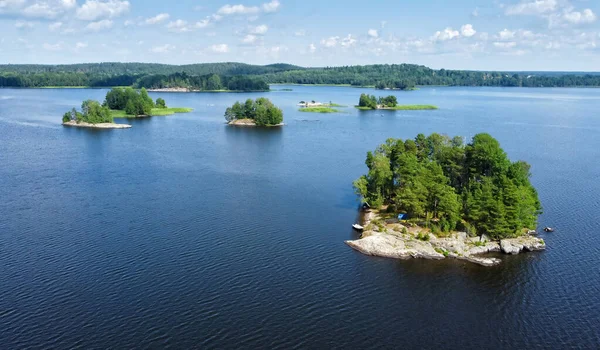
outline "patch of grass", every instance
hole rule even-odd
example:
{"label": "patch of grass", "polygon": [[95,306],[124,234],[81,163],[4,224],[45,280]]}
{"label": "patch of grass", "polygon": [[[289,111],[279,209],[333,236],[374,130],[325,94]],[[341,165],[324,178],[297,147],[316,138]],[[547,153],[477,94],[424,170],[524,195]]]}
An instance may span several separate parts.
{"label": "patch of grass", "polygon": [[487,242],[478,241],[474,241],[476,242],[473,242],[473,245],[477,247],[481,247],[486,245]]}
{"label": "patch of grass", "polygon": [[330,103],[326,106],[333,107],[347,107],[347,106],[334,103]]}
{"label": "patch of grass", "polygon": [[429,241],[430,239],[430,235],[427,233],[423,233],[419,232],[416,237],[418,240],[425,241]]}
{"label": "patch of grass", "polygon": [[341,112],[338,110],[333,108],[327,107],[308,107],[304,108],[300,108],[299,111],[302,112],[321,113],[334,113]]}
{"label": "patch of grass", "polygon": [[[176,113],[188,113],[194,110],[191,108],[181,108],[175,107],[173,108],[152,108],[151,111],[150,116],[165,116],[172,115]],[[112,113],[113,118],[137,118],[141,116],[128,115],[124,110],[111,110],[111,115]]]}
{"label": "patch of grass", "polygon": [[442,248],[435,248],[435,251],[439,253],[439,254],[443,254],[445,258],[449,256],[449,251],[446,250]]}

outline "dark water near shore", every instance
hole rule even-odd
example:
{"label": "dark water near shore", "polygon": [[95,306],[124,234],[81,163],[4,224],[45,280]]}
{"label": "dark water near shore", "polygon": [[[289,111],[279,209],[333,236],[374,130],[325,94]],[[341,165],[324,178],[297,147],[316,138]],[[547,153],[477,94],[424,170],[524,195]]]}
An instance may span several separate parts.
{"label": "dark water near shore", "polygon": [[[34,348],[399,348],[598,347],[600,343],[600,224],[597,217],[600,210],[600,89],[424,88],[416,92],[395,92],[401,103],[436,104],[439,111],[360,112],[348,107],[345,114],[323,115],[297,112],[297,101],[314,99],[352,105],[366,89],[292,86],[293,91],[262,94],[160,94],[171,106],[194,107],[194,113],[131,121],[134,127],[128,130],[93,130],[64,128],[59,124],[62,113],[88,98],[102,99],[106,90],[0,90],[0,349]],[[366,171],[365,154],[389,137],[409,138],[432,131],[468,137],[487,131],[498,139],[511,158],[531,162],[534,181],[545,209],[539,226],[556,226],[556,233],[542,235],[548,245],[547,251],[506,258],[499,267],[486,268],[455,261],[398,261],[359,255],[342,242],[356,237],[350,226],[359,216],[351,182]],[[276,130],[225,127],[222,111],[235,100],[266,95],[284,109],[287,126]]]}

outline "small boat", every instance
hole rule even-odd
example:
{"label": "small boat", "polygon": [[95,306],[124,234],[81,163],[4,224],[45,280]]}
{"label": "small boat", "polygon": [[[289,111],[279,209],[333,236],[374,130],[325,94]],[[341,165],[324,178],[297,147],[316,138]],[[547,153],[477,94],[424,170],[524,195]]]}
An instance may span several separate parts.
{"label": "small boat", "polygon": [[362,231],[364,230],[364,227],[358,224],[353,224],[352,226],[355,230]]}
{"label": "small boat", "polygon": [[546,232],[554,232],[555,230],[554,228],[550,227],[545,227],[544,230]]}

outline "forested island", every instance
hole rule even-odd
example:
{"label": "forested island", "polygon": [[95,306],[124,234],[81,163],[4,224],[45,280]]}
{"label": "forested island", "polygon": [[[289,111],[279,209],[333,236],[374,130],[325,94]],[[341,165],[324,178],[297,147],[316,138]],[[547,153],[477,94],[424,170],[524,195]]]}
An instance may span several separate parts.
{"label": "forested island", "polygon": [[115,118],[132,118],[154,116],[162,116],[171,115],[177,113],[185,113],[193,111],[189,108],[169,108],[166,104],[165,100],[161,98],[157,98],[156,102],[153,101],[145,88],[138,90],[129,87],[127,88],[114,88],[108,92],[103,105],[109,108],[112,116]]}
{"label": "forested island", "polygon": [[232,107],[226,108],[225,117],[229,125],[246,126],[279,126],[283,125],[283,111],[277,107],[267,98],[262,97],[255,100],[247,99],[245,103],[235,102]]}
{"label": "forested island", "polygon": [[261,66],[229,62],[182,65],[172,65],[141,63],[97,63],[66,65],[0,65],[0,87],[103,87],[126,86],[153,89],[186,89],[196,91],[259,91],[268,90],[268,84],[311,84],[371,86],[381,89],[392,89],[409,90],[417,86],[491,86],[514,87],[600,87],[600,75],[591,73],[531,72],[506,72],[433,69],[421,65],[405,64],[307,68],[286,64],[276,64]]}
{"label": "forested island", "polygon": [[397,98],[392,95],[385,97],[380,97],[378,98],[373,95],[369,95],[362,93],[359,99],[359,104],[355,107],[361,110],[432,110],[439,109],[435,106],[431,105],[398,105]]}
{"label": "forested island", "polygon": [[400,258],[418,257],[440,259],[448,256],[487,265],[498,264],[498,259],[482,257],[478,254],[495,251],[515,254],[523,250],[540,250],[545,248],[544,241],[529,234],[537,228],[537,219],[542,210],[537,192],[530,182],[530,165],[523,161],[511,162],[496,139],[488,134],[476,134],[470,143],[465,145],[461,137],[452,138],[434,133],[427,137],[420,133],[414,140],[389,139],[373,152],[368,152],[366,162],[369,172],[354,182],[356,192],[367,206],[371,208],[367,216],[362,240],[346,242],[352,247],[366,254]]}

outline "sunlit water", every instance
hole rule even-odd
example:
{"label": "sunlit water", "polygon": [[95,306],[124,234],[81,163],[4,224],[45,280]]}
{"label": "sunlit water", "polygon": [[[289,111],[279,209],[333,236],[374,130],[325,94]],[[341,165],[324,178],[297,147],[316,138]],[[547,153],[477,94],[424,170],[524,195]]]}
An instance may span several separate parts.
{"label": "sunlit water", "polygon": [[[274,86],[294,89],[261,94],[151,94],[165,98],[170,106],[193,107],[194,113],[130,121],[135,127],[127,130],[92,130],[61,127],[61,115],[87,98],[102,99],[107,90],[0,90],[0,348],[292,348],[402,348],[597,347],[600,342],[600,224],[597,218],[600,211],[600,89],[426,88],[413,92],[395,92],[401,103],[436,104],[440,111],[362,112],[346,107],[343,114],[298,113],[296,105],[300,100],[332,101],[352,107],[362,92],[384,94],[365,88]],[[390,137],[408,138],[433,132],[469,137],[487,131],[499,140],[511,158],[531,162],[534,181],[545,209],[539,225],[556,226],[556,233],[542,235],[548,245],[547,251],[507,257],[499,267],[487,268],[456,261],[400,261],[364,256],[345,246],[344,240],[357,238],[351,227],[358,215],[351,182],[366,171],[364,154]],[[280,129],[235,128],[224,125],[223,110],[237,100],[267,96],[284,109],[286,126]]]}

